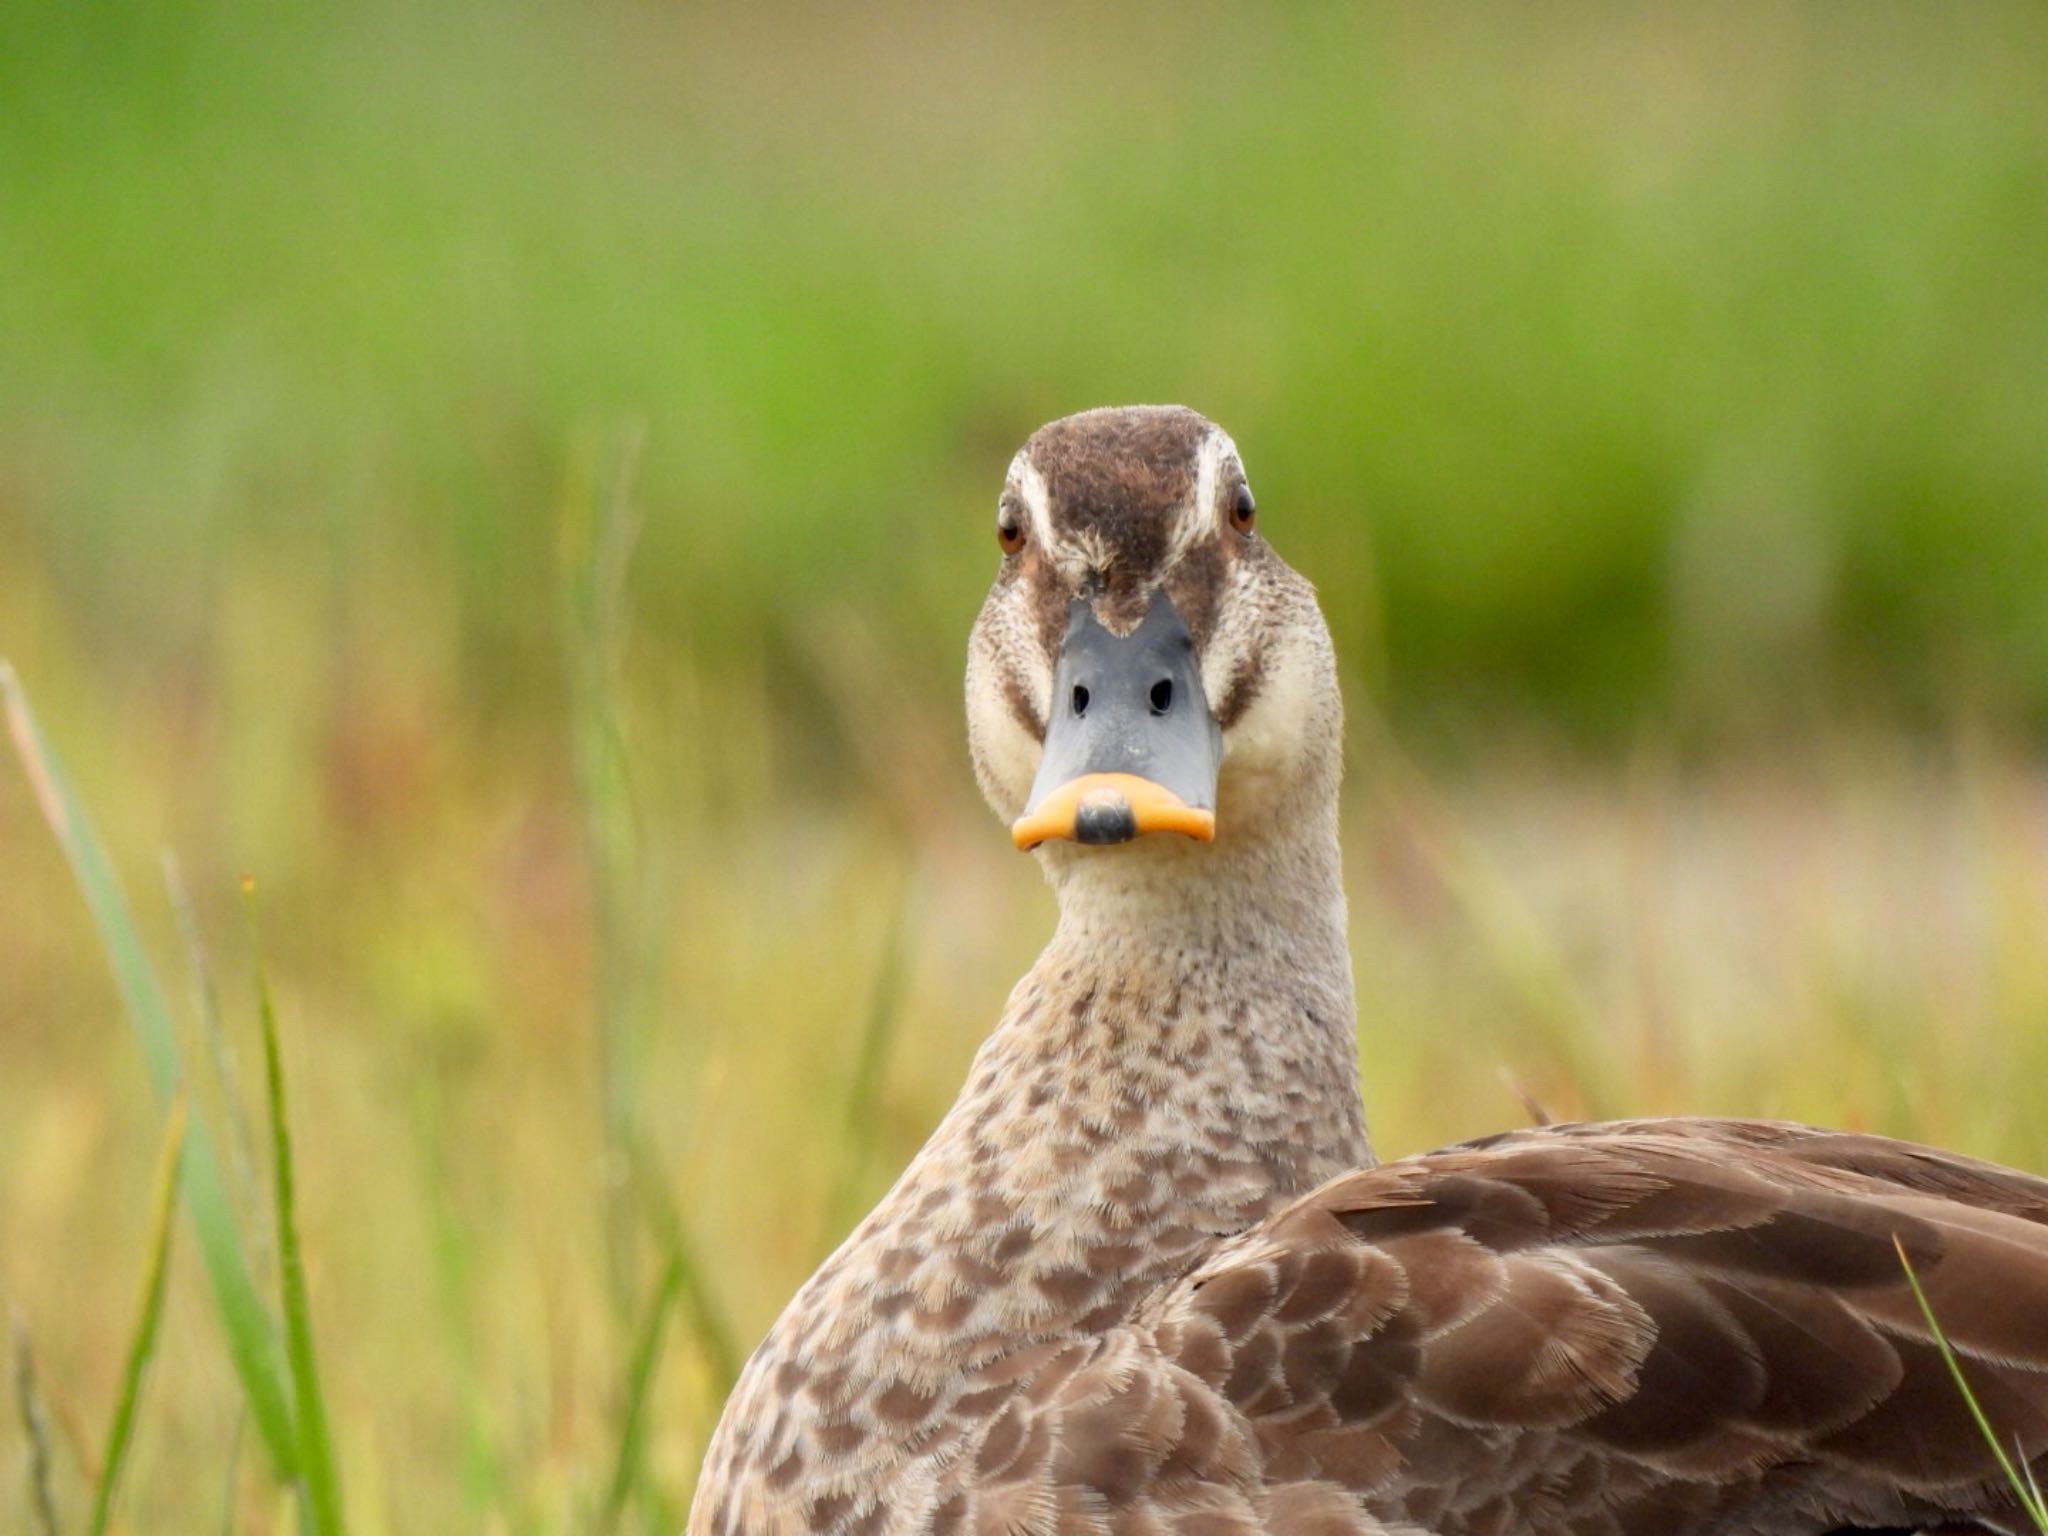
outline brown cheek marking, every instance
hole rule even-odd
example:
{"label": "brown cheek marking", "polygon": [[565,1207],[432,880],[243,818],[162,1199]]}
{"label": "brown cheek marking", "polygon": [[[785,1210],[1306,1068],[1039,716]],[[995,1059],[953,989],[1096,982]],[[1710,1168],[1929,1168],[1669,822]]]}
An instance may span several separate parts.
{"label": "brown cheek marking", "polygon": [[1226,578],[1225,557],[1217,541],[1203,541],[1187,553],[1166,581],[1168,595],[1199,650],[1206,646],[1213,632],[1221,588]]}
{"label": "brown cheek marking", "polygon": [[[1306,589],[1274,555],[1269,545],[1256,536],[1249,538],[1227,529],[1221,535],[1221,548],[1227,561],[1247,563],[1249,584],[1271,594],[1277,576],[1283,597],[1291,584]],[[1266,648],[1261,644],[1254,644],[1249,653],[1238,662],[1216,714],[1218,725],[1226,731],[1236,723],[1257,698],[1267,679]],[[1220,592],[1224,579],[1220,574],[1214,585]]]}
{"label": "brown cheek marking", "polygon": [[1041,651],[1049,658],[1056,657],[1065,634],[1070,598],[1046,561],[1034,553],[1031,564],[1023,574],[1031,590],[1031,607]]}
{"label": "brown cheek marking", "polygon": [[1002,691],[1005,702],[1012,716],[1033,739],[1042,742],[1046,733],[1046,722],[1040,714],[1034,698],[1022,679],[1015,674],[1006,672],[1002,681]]}
{"label": "brown cheek marking", "polygon": [[1217,725],[1227,731],[1240,719],[1264,684],[1266,670],[1263,651],[1255,651],[1240,662],[1232,675],[1216,715]]}

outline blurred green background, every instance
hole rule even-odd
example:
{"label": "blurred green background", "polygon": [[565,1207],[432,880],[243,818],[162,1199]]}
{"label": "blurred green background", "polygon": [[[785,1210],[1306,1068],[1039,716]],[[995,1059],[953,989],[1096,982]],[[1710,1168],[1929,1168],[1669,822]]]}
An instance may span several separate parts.
{"label": "blurred green background", "polygon": [[[1563,1110],[1800,1113],[2048,1162],[2048,795],[2036,765],[2048,707],[2048,14],[2039,5],[806,7],[161,3],[125,8],[22,0],[0,14],[0,639],[95,812],[168,971],[181,953],[155,868],[160,845],[184,858],[238,1030],[249,1024],[235,875],[263,879],[302,1127],[307,1234],[354,1514],[364,1529],[582,1529],[607,1471],[639,1256],[608,1284],[596,1214],[620,1117],[644,1125],[742,1347],[927,1128],[1048,925],[1047,901],[972,796],[956,704],[965,632],[993,566],[992,505],[1008,455],[1039,421],[1101,402],[1179,399],[1223,421],[1245,452],[1270,538],[1319,585],[1348,670],[1356,736],[1351,844],[1369,1107],[1389,1153],[1515,1119],[1502,1070]],[[21,775],[0,773],[0,1283],[87,1422],[112,1388],[134,1285],[157,1122],[83,911]],[[275,1520],[254,1453],[229,1466],[235,1390],[183,1258],[128,1502],[141,1528]],[[716,1373],[674,1332],[634,1518],[663,1529],[688,1491]],[[573,597],[617,508],[639,522],[612,653]],[[858,1088],[879,1012],[887,1047],[871,1090]]]}
{"label": "blurred green background", "polygon": [[2039,7],[1602,9],[1072,8],[819,15],[803,9],[156,5],[15,8],[0,59],[7,610],[52,603],[110,652],[202,650],[215,639],[221,585],[275,578],[319,605],[375,604],[397,566],[458,632],[463,686],[495,709],[525,708],[548,639],[550,518],[587,425],[644,420],[647,642],[803,666],[790,629],[816,600],[862,605],[914,645],[921,687],[944,688],[988,553],[971,534],[1009,451],[1039,420],[1096,402],[1185,399],[1232,427],[1288,550],[1324,584],[1345,651],[1415,710],[1480,696],[1585,725],[1814,706],[1848,690],[1939,709],[1966,687],[2038,722],[2048,710],[2048,102]]}

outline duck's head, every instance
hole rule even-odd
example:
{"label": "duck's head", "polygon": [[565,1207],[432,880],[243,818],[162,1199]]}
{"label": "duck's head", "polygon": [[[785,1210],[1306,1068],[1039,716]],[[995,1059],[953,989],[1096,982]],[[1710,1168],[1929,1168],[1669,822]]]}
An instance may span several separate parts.
{"label": "duck's head", "polygon": [[1311,587],[1267,543],[1239,451],[1225,431],[1191,409],[1147,406],[1093,410],[1053,422],[1032,435],[1011,463],[994,519],[1002,565],[972,632],[966,680],[970,743],[979,783],[1019,846],[1063,859],[1102,857],[1101,844],[1194,850],[1203,844],[1237,845],[1333,815],[1340,759],[1341,706],[1330,641]]}

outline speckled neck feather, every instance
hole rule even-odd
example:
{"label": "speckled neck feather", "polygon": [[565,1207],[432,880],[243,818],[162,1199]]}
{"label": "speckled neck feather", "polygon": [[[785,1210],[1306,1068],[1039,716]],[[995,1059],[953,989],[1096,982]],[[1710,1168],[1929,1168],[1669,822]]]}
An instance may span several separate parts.
{"label": "speckled neck feather", "polygon": [[1188,1268],[1203,1249],[1370,1156],[1358,1085],[1352,989],[1332,804],[1281,839],[1203,849],[1161,838],[1102,855],[1063,846],[1049,863],[1062,911],[1053,940],[1013,992],[954,1106],[885,1198],[801,1290],[751,1361],[726,1417],[762,1427],[725,1440],[706,1473],[730,1476],[756,1513],[725,1530],[799,1530],[776,1511],[826,1497],[864,1498],[931,1454],[935,1438],[957,1431],[975,1373],[1021,1343],[1102,1332],[1121,1319],[1139,1298]]}

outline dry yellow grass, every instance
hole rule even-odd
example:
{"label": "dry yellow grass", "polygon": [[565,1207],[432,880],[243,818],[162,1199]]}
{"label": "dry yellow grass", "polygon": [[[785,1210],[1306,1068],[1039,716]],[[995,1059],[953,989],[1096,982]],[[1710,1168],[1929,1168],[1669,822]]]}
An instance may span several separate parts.
{"label": "dry yellow grass", "polygon": [[[163,969],[176,973],[176,934],[153,874],[157,840],[177,842],[190,864],[246,1083],[258,1056],[229,859],[263,872],[293,1105],[302,1236],[353,1529],[582,1530],[605,1494],[639,1312],[611,1296],[605,1254],[606,1143],[594,1029],[592,939],[576,797],[557,738],[493,742],[430,729],[432,676],[363,687],[343,720],[307,721],[281,693],[251,714],[285,780],[258,837],[207,842],[221,762],[180,755],[147,706],[128,726],[146,754],[77,718],[50,722],[103,820]],[[2048,777],[1964,731],[1935,744],[1849,730],[1763,760],[1681,764],[1653,746],[1605,766],[1504,743],[1458,772],[1417,768],[1360,708],[1347,829],[1368,1109],[1383,1152],[1412,1151],[1523,1119],[1509,1079],[1557,1116],[1694,1111],[1803,1118],[1915,1137],[2041,1169],[2048,1159]],[[657,1172],[701,1250],[710,1295],[749,1344],[859,1203],[878,1191],[936,1116],[1051,920],[1036,874],[974,800],[950,717],[873,692],[829,721],[777,717],[741,679],[632,675],[627,707],[653,918],[651,1028],[632,1082]],[[118,1378],[158,1122],[85,914],[18,772],[0,775],[8,1026],[0,1035],[0,1289],[22,1309],[59,1422],[100,1423]],[[158,1366],[129,1470],[126,1509],[152,1528],[209,1529],[232,1482],[240,1530],[273,1530],[280,1508],[252,1444],[230,1474],[238,1397],[189,1243],[178,1251]],[[649,1530],[681,1508],[713,1410],[712,1375],[685,1319],[666,1329],[648,1403]],[[842,1123],[896,913],[907,902],[888,1054],[857,1146]],[[22,1456],[0,1461],[0,1508],[27,1508]],[[879,641],[841,624],[827,649],[855,668]],[[651,1236],[639,1244],[628,1292],[644,1297],[662,1258]],[[59,1439],[59,1495],[75,1514],[86,1483]]]}

